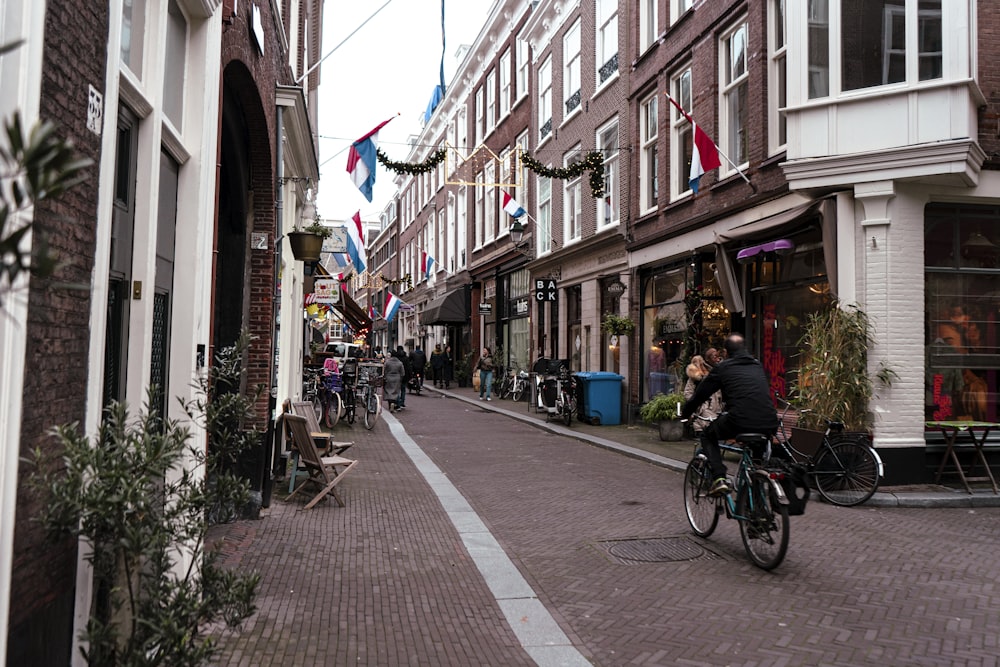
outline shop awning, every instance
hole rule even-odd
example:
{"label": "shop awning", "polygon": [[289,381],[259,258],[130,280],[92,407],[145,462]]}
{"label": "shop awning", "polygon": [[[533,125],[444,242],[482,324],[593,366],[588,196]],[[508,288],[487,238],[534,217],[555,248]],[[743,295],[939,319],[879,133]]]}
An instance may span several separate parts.
{"label": "shop awning", "polygon": [[733,312],[743,312],[744,305],[732,261],[728,253],[738,251],[741,247],[764,241],[777,245],[780,236],[794,228],[799,227],[810,218],[818,218],[821,224],[825,265],[831,293],[837,295],[837,273],[836,201],[835,197],[826,197],[732,229],[716,234],[716,267],[717,277],[727,309]]}
{"label": "shop awning", "polygon": [[466,324],[469,320],[469,312],[468,299],[465,288],[461,287],[429,301],[420,315],[420,325],[452,324]]}
{"label": "shop awning", "polygon": [[359,306],[347,292],[342,290],[340,296],[339,302],[334,306],[348,324],[356,330],[367,328],[371,329],[372,321],[363,308]]}

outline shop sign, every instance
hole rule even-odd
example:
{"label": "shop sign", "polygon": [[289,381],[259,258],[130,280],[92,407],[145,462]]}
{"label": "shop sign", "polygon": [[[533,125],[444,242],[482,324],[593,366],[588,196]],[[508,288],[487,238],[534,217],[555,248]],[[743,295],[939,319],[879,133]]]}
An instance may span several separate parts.
{"label": "shop sign", "polygon": [[479,303],[478,308],[479,315],[483,315],[487,316],[492,315],[493,311],[493,303]]}
{"label": "shop sign", "polygon": [[619,280],[615,280],[607,285],[606,290],[609,295],[620,297],[624,293],[625,289],[625,285]]}
{"label": "shop sign", "polygon": [[316,303],[329,304],[335,304],[339,302],[339,280],[335,279],[323,278],[325,279],[316,279],[314,285],[314,294]]}
{"label": "shop sign", "polygon": [[547,278],[534,280],[534,297],[536,302],[557,302],[557,284],[555,279]]}
{"label": "shop sign", "polygon": [[513,303],[513,307],[512,311],[514,315],[523,316],[528,314],[529,310],[529,301],[526,297],[515,300]]}

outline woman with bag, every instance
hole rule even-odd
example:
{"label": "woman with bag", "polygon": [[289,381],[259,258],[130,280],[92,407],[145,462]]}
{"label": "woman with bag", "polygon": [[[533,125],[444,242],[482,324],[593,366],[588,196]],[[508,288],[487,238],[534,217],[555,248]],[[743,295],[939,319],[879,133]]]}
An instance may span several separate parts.
{"label": "woman with bag", "polygon": [[480,400],[483,400],[485,394],[485,401],[491,401],[490,397],[494,366],[492,355],[490,348],[484,347],[480,358],[477,365],[480,377]]}

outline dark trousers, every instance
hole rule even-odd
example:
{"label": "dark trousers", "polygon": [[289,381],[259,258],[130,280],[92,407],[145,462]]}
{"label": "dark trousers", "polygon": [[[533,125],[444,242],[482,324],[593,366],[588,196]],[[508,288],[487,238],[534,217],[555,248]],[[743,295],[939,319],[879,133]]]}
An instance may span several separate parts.
{"label": "dark trousers", "polygon": [[723,460],[719,442],[731,439],[742,433],[773,433],[773,429],[765,429],[745,427],[733,421],[728,413],[723,413],[705,427],[701,434],[700,440],[702,449],[707,458],[713,478],[726,477],[727,469]]}

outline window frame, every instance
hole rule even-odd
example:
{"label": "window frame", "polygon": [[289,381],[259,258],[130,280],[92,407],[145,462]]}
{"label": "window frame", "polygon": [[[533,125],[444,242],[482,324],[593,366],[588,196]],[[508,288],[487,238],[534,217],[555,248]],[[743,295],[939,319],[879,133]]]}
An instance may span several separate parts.
{"label": "window frame", "polygon": [[[583,210],[582,203],[582,189],[583,177],[582,173],[574,178],[566,179],[564,187],[563,200],[563,244],[567,246],[582,239],[582,214]],[[568,167],[583,159],[582,144],[577,144],[566,152],[563,162],[564,167]]]}
{"label": "window frame", "polygon": [[[720,153],[726,154],[737,167],[733,167],[727,159],[720,167],[720,180],[747,166],[749,162],[749,107],[748,103],[749,91],[749,23],[747,17],[743,16],[721,35],[719,41],[719,139]],[[743,43],[742,57],[737,59],[733,47],[735,38],[741,34]],[[739,121],[734,123],[734,109],[729,105],[735,101],[738,106],[735,114]],[[735,60],[740,60],[740,65],[734,68]],[[743,152],[736,149],[742,144]]]}
{"label": "window frame", "polygon": [[[670,138],[670,194],[672,201],[693,195],[690,185],[690,170],[693,142],[693,130],[691,122],[671,103],[669,107]],[[670,78],[671,96],[685,109],[690,110],[692,106],[692,67],[690,62]]]}
{"label": "window frame", "polygon": [[567,30],[563,36],[563,97],[564,107],[563,122],[582,111],[582,21],[579,17]]}
{"label": "window frame", "polygon": [[[618,19],[618,0],[595,0],[595,79],[596,89],[609,84],[618,76],[619,60]],[[613,36],[614,44],[614,53],[609,53],[610,36]]]}
{"label": "window frame", "polygon": [[538,198],[536,209],[537,230],[535,242],[537,251],[539,255],[550,253],[552,248],[552,178],[538,175],[536,179]]}
{"label": "window frame", "polygon": [[658,17],[658,10],[659,0],[640,0],[639,5],[639,34],[638,45],[640,54],[644,53],[655,45],[659,38]]}
{"label": "window frame", "polygon": [[552,136],[552,112],[552,58],[550,54],[539,67],[538,96],[538,117],[539,146]]}
{"label": "window frame", "polygon": [[[658,208],[659,188],[657,179],[658,163],[658,128],[659,124],[658,101],[658,94],[654,93],[641,101],[639,106],[640,112],[639,126],[640,156],[639,172],[640,184],[640,215],[645,215],[654,211]],[[654,115],[652,126],[654,133],[650,134],[650,122],[649,113],[651,106]]]}
{"label": "window frame", "polygon": [[787,150],[787,97],[788,65],[787,61],[788,43],[786,0],[768,0],[768,139],[769,155],[775,155]]}
{"label": "window frame", "polygon": [[499,93],[498,110],[500,119],[504,118],[510,113],[512,103],[511,98],[511,51],[508,47],[501,56],[499,63],[499,76],[498,78],[500,91]]}
{"label": "window frame", "polygon": [[[605,197],[596,201],[596,227],[598,232],[619,225],[621,216],[621,207],[618,184],[619,176],[619,158],[621,151],[620,123],[617,116],[598,128],[595,134],[595,145],[602,155],[603,159],[605,178],[604,184],[605,190]],[[607,146],[604,142],[604,136],[614,129],[614,153],[609,155]],[[604,215],[609,207],[612,213],[611,217]]]}

